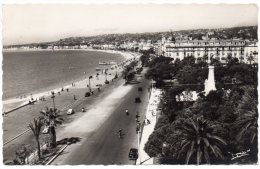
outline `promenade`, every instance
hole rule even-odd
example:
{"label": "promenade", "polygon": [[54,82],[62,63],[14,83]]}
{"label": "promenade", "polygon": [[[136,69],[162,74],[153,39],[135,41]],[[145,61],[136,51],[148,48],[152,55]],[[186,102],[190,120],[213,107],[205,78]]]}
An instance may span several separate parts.
{"label": "promenade", "polygon": [[161,93],[162,91],[159,89],[152,88],[150,94],[149,102],[148,105],[147,110],[145,114],[145,123],[142,132],[139,145],[139,156],[136,163],[138,165],[150,165],[154,163],[154,159],[149,156],[144,150],[145,145],[153,131],[156,124],[157,118],[157,113],[161,113],[157,110],[160,99]]}

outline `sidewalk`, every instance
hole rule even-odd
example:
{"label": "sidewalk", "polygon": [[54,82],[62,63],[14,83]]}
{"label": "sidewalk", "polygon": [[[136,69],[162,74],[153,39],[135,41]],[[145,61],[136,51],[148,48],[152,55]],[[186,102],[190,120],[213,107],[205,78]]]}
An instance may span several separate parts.
{"label": "sidewalk", "polygon": [[148,140],[149,136],[151,135],[154,130],[156,123],[157,108],[160,100],[161,90],[152,88],[152,89],[146,114],[145,124],[143,128],[139,146],[139,156],[136,163],[138,165],[146,165],[153,164],[154,159],[150,157],[149,156],[144,150],[145,145]]}

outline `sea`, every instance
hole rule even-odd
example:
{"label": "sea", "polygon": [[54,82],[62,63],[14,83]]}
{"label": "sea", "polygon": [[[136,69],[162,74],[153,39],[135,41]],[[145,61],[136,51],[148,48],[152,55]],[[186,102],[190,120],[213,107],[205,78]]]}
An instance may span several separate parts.
{"label": "sea", "polygon": [[62,87],[70,84],[87,78],[88,76],[96,74],[96,68],[99,67],[99,62],[109,62],[113,61],[119,63],[123,62],[126,59],[120,54],[109,53],[98,51],[69,50],[68,50],[56,50],[52,51],[3,51],[3,94],[2,99],[5,100],[21,96],[39,93]]}

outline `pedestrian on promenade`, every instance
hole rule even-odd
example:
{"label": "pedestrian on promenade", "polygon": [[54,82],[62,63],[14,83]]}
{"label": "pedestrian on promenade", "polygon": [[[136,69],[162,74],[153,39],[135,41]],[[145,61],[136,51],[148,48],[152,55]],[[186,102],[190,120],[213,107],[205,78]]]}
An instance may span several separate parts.
{"label": "pedestrian on promenade", "polygon": [[94,93],[94,91],[91,91],[92,96]]}
{"label": "pedestrian on promenade", "polygon": [[74,100],[77,100],[75,94],[74,96]]}
{"label": "pedestrian on promenade", "polygon": [[99,73],[97,73],[96,76],[97,80],[99,80]]}
{"label": "pedestrian on promenade", "polygon": [[139,125],[137,125],[136,128],[136,134],[138,134],[139,130]]}
{"label": "pedestrian on promenade", "polygon": [[66,88],[67,92],[69,91],[68,87],[67,90]]}
{"label": "pedestrian on promenade", "polygon": [[98,88],[99,93],[100,92],[100,88]]}
{"label": "pedestrian on promenade", "polygon": [[63,92],[64,91],[63,86],[61,90]]}
{"label": "pedestrian on promenade", "polygon": [[59,95],[62,93],[58,92]]}

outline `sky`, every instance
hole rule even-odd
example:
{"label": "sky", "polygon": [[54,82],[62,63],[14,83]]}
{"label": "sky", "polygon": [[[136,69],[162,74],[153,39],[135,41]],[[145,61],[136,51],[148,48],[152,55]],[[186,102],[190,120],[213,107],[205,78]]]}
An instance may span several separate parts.
{"label": "sky", "polygon": [[6,45],[32,43],[55,41],[63,38],[79,36],[89,36],[103,34],[124,33],[158,32],[163,31],[208,28],[225,28],[239,26],[254,26],[258,24],[257,20],[258,12],[257,6],[253,4],[203,4],[199,5],[191,4],[123,4],[91,4],[4,4],[2,7],[2,29],[3,44]]}

